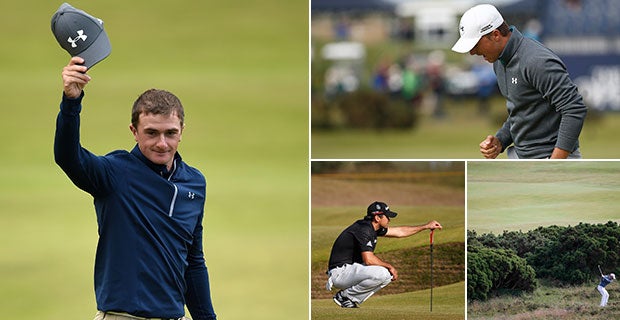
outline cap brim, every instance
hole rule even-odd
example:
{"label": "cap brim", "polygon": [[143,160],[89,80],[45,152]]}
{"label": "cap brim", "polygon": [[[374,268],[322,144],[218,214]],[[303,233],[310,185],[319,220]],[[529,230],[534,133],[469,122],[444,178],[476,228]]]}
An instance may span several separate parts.
{"label": "cap brim", "polygon": [[480,39],[482,37],[476,38],[465,38],[461,37],[455,44],[452,48],[453,51],[460,53],[466,53],[472,50],[477,43]]}
{"label": "cap brim", "polygon": [[384,214],[390,218],[393,218],[397,216],[397,213],[392,211],[389,211]]}
{"label": "cap brim", "polygon": [[106,33],[102,31],[97,38],[88,48],[77,55],[85,60],[83,65],[90,69],[96,64],[106,58],[111,52],[111,45]]}

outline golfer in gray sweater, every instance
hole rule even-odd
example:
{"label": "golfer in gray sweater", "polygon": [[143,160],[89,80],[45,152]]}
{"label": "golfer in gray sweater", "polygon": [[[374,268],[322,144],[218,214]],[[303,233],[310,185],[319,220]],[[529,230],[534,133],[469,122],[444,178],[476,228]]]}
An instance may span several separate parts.
{"label": "golfer in gray sweater", "polygon": [[459,28],[460,38],[452,48],[456,52],[482,56],[493,65],[500,91],[507,101],[508,118],[494,136],[489,134],[480,144],[480,151],[485,158],[493,159],[506,150],[509,159],[546,159],[581,158],[578,139],[583,126],[587,110],[575,84],[570,79],[565,65],[556,54],[535,40],[524,37],[514,26],[509,27],[495,7],[486,3],[474,7],[465,12],[461,19]]}

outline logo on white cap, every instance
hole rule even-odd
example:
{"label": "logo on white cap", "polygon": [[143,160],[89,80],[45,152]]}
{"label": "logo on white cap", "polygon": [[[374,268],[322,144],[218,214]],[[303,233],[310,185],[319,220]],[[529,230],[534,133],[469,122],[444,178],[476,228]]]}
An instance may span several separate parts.
{"label": "logo on white cap", "polygon": [[484,32],[488,30],[495,29],[492,27],[494,26],[490,24],[488,25],[487,25],[483,27],[480,29],[480,33],[482,34],[486,33]]}

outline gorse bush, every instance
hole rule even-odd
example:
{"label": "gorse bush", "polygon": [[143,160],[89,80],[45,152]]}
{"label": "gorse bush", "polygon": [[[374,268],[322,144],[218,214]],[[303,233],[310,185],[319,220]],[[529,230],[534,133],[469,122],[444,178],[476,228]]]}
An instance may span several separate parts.
{"label": "gorse bush", "polygon": [[[620,226],[615,222],[610,221],[605,224],[595,224],[581,223],[576,226],[559,226],[541,227],[527,232],[515,231],[505,231],[500,235],[487,234],[479,235],[474,231],[468,231],[468,281],[472,281],[468,286],[468,293],[470,298],[483,300],[487,298],[489,293],[504,288],[520,290],[528,290],[532,288],[527,285],[514,285],[519,280],[529,283],[529,273],[525,272],[514,273],[513,277],[526,277],[522,279],[501,279],[494,273],[501,269],[495,267],[485,267],[489,263],[499,264],[504,268],[525,268],[517,264],[518,258],[524,261],[526,265],[534,270],[536,278],[552,279],[564,284],[575,285],[598,281],[598,265],[602,266],[606,272],[613,272],[614,268],[620,264]],[[494,256],[499,254],[504,256],[505,261]],[[510,273],[512,269],[503,269],[505,273]],[[486,259],[490,261],[478,261]]]}
{"label": "gorse bush", "polygon": [[491,292],[506,290],[513,292],[525,291],[530,292],[536,288],[537,284],[534,269],[527,264],[526,260],[516,255],[513,250],[490,248],[478,245],[468,247],[468,264],[467,281],[468,297],[471,299],[486,300]]}
{"label": "gorse bush", "polygon": [[611,270],[616,266],[620,265],[619,253],[620,247],[620,228],[617,223],[611,222],[595,225],[582,223],[574,227],[562,227],[555,237],[551,239],[548,245],[535,249],[534,253],[528,258],[528,262],[535,268],[539,277],[553,278],[571,284],[581,284],[592,280],[594,275],[599,274],[597,265],[604,266],[606,270]]}
{"label": "gorse bush", "polygon": [[312,126],[317,129],[326,129],[338,127],[342,127],[360,129],[373,129],[379,131],[387,129],[410,129],[415,128],[418,118],[415,105],[400,98],[393,97],[387,94],[367,89],[347,93],[343,93],[336,97],[329,99],[314,98],[312,102],[311,114],[313,121]]}

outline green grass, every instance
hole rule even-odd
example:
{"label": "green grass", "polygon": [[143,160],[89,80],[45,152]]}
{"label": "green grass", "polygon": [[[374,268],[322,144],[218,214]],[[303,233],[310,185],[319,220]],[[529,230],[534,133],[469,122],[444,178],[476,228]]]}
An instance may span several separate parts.
{"label": "green grass", "polygon": [[559,225],[575,225],[581,222],[604,223],[610,220],[620,222],[620,215],[615,204],[620,187],[620,163],[608,161],[552,162],[492,162],[478,161],[468,163],[468,229],[475,230],[479,233],[491,232],[500,233],[504,230],[521,230],[526,231],[540,226]]}
{"label": "green grass", "polygon": [[[398,206],[399,215],[391,221],[389,225],[419,225],[431,220],[438,220],[444,228],[435,232],[435,244],[439,244],[464,241],[464,219],[463,208],[443,206],[413,207]],[[359,208],[343,208],[332,207],[328,208],[312,208],[312,222],[312,260],[327,261],[333,242],[343,229],[362,217],[359,212]],[[425,231],[424,236],[418,235],[402,239],[388,238],[380,238],[376,253],[386,252],[399,249],[423,246],[428,246],[429,239]],[[395,211],[396,205],[390,205]]]}
{"label": "green grass", "polygon": [[[446,174],[439,172],[433,180],[404,181],[383,179],[370,181],[355,178],[355,173],[346,178],[317,175],[312,175],[311,246],[311,269],[312,319],[408,319],[414,314],[419,319],[464,319],[464,255],[460,255],[464,249],[464,186],[455,185],[453,181],[438,179]],[[399,216],[391,220],[390,225],[418,225],[434,219],[440,222],[444,228],[435,232],[435,258],[434,267],[436,271],[433,315],[428,312],[428,304],[429,288],[430,275],[428,232],[422,232],[407,238],[380,238],[375,253],[381,258],[393,264],[399,271],[399,280],[376,293],[357,310],[344,310],[337,307],[329,297],[333,294],[325,290],[325,271],[333,242],[342,230],[364,215],[366,206],[374,200],[386,201]],[[452,250],[460,250],[459,254]]]}
{"label": "green grass", "polygon": [[312,301],[312,320],[329,320],[333,319],[346,320],[364,320],[376,319],[393,320],[416,319],[465,319],[464,294],[464,282],[459,282],[454,284],[433,288],[433,312],[430,311],[430,290],[424,290],[394,295],[386,295],[373,297],[367,301],[358,309],[346,309],[338,307],[331,299],[318,299]]}
{"label": "green grass", "polygon": [[[128,128],[131,104],[141,92],[152,87],[170,90],[179,96],[186,109],[186,128],[179,151],[187,162],[203,171],[208,182],[204,242],[216,312],[223,319],[302,319],[308,318],[308,180],[307,173],[308,151],[307,91],[308,3],[270,0],[245,2],[242,6],[225,2],[122,1],[115,0],[98,3],[78,0],[70,3],[103,19],[112,44],[112,54],[89,72],[93,80],[87,87],[82,118],[82,143],[93,153],[104,154],[115,149],[131,149],[134,143]],[[97,228],[91,197],[76,188],[54,163],[52,152],[54,126],[62,89],[60,73],[69,58],[56,42],[50,31],[50,18],[62,2],[26,1],[3,4],[4,18],[0,20],[0,27],[7,31],[0,36],[7,45],[0,53],[0,92],[3,99],[4,136],[0,170],[0,306],[3,318],[43,319],[92,318],[96,311],[92,274],[97,235]],[[287,290],[274,290],[274,285],[284,285]]]}
{"label": "green grass", "polygon": [[[505,230],[519,230],[526,231],[540,226],[559,225],[575,225],[581,222],[596,223],[604,223],[610,220],[619,222],[620,216],[615,205],[618,192],[620,188],[620,163],[616,161],[549,162],[545,161],[513,162],[505,162],[469,161],[467,167],[468,229],[476,231],[480,234],[490,232],[498,234]],[[600,295],[595,289],[596,283],[573,287],[557,287],[547,281],[541,280],[541,284],[533,293],[520,296],[505,295],[482,302],[477,301],[468,303],[468,319],[554,319],[617,319],[620,315],[620,304],[616,302],[617,295],[613,286],[608,287],[611,297],[609,306],[604,309],[599,308]]]}
{"label": "green grass", "polygon": [[556,287],[546,284],[536,289],[533,293],[520,296],[502,296],[483,302],[476,301],[468,303],[468,319],[474,319],[481,320],[502,318],[503,319],[564,319],[568,320],[577,319],[617,319],[620,315],[620,304],[616,288],[609,286],[607,288],[610,295],[608,306],[604,308],[599,307],[601,297],[596,288],[596,284],[592,283],[584,286]]}
{"label": "green grass", "polygon": [[[387,130],[379,132],[372,130],[346,130],[322,131],[313,128],[311,135],[312,157],[316,159],[327,158],[341,159],[352,158],[377,158],[381,159],[412,158],[432,159],[455,158],[480,158],[477,145],[489,134],[494,133],[494,128],[490,121],[476,115],[475,104],[469,103],[464,106],[456,103],[446,107],[448,118],[439,120],[428,116],[422,116],[417,127],[411,130]],[[381,145],[381,153],[373,152],[369,145]]]}
{"label": "green grass", "polygon": [[[428,115],[422,115],[418,125],[414,129],[401,131],[397,130],[389,130],[378,132],[371,130],[346,130],[322,131],[313,128],[311,135],[312,155],[313,159],[337,159],[360,158],[385,159],[483,159],[479,151],[479,143],[488,135],[494,134],[502,126],[498,119],[504,120],[506,116],[505,100],[497,96],[493,101],[490,116],[484,117],[478,115],[476,100],[458,100],[446,99],[445,111],[448,116],[444,119],[435,119]],[[585,159],[611,159],[620,158],[620,151],[609,146],[616,144],[617,129],[620,125],[620,113],[607,113],[601,118],[590,115],[586,120],[580,138],[580,149]],[[381,145],[381,153],[374,152],[370,145]],[[504,152],[497,159],[507,159]]]}

